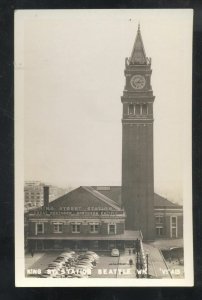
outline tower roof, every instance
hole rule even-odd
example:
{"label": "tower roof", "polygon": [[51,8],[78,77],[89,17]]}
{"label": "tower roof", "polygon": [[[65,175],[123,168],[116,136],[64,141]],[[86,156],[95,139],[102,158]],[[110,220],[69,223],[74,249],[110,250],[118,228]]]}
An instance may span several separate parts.
{"label": "tower roof", "polygon": [[136,64],[140,65],[147,64],[147,59],[146,54],[145,52],[143,43],[140,28],[140,23],[138,26],[138,29],[135,41],[131,55],[130,59],[129,60],[131,64]]}

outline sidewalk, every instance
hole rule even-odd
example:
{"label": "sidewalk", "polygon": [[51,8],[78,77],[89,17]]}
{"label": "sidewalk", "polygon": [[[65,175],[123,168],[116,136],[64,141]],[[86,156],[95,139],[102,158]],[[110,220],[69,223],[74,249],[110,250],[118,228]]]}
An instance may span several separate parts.
{"label": "sidewalk", "polygon": [[145,254],[148,254],[148,263],[149,274],[156,278],[165,278],[170,279],[172,278],[164,259],[159,249],[148,244],[144,244],[143,242],[143,246]]}

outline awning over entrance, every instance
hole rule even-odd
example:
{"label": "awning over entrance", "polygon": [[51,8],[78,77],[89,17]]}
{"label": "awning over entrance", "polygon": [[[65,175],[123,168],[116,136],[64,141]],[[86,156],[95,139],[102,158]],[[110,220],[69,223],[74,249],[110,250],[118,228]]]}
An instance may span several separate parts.
{"label": "awning over entrance", "polygon": [[80,241],[87,240],[110,240],[129,241],[138,239],[142,239],[142,236],[140,231],[133,231],[127,230],[123,233],[125,234],[115,235],[89,235],[85,236],[71,235],[72,236],[51,235],[31,236],[27,238],[30,240],[82,240]]}

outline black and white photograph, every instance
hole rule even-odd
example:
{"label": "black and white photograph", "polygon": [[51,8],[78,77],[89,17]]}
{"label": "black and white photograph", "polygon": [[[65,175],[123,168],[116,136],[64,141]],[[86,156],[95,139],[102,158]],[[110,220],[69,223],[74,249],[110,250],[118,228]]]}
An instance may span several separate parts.
{"label": "black and white photograph", "polygon": [[97,9],[67,10],[16,10],[15,15],[15,57],[14,61],[15,79],[15,283],[17,287],[49,287],[151,286],[193,286],[192,181],[192,53],[193,9]]}

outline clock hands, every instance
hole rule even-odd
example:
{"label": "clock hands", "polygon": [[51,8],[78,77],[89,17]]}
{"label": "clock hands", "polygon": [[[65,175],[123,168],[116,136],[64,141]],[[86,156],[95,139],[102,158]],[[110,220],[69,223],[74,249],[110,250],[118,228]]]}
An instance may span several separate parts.
{"label": "clock hands", "polygon": [[145,84],[145,80],[143,76],[139,75],[134,75],[131,79],[131,83],[133,87],[133,88],[138,89],[139,89],[143,88]]}

